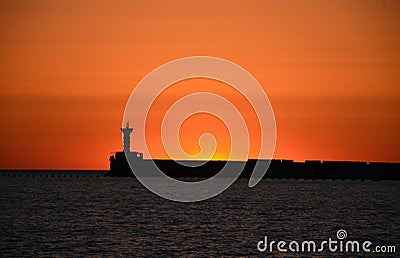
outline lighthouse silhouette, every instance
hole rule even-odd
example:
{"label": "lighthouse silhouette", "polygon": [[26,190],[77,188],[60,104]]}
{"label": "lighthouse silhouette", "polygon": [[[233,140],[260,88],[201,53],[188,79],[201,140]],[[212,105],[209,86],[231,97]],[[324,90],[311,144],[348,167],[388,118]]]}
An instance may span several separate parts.
{"label": "lighthouse silhouette", "polygon": [[129,127],[129,122],[127,122],[125,128],[121,128],[122,134],[123,132],[123,142],[124,152],[126,153],[130,153],[130,135],[134,129]]}
{"label": "lighthouse silhouette", "polygon": [[134,129],[129,127],[129,122],[127,122],[125,128],[121,128],[121,130],[123,134],[123,144],[124,152],[127,157],[134,157],[139,159],[143,159],[143,153],[135,151],[132,152],[130,146],[130,136],[133,130]]}

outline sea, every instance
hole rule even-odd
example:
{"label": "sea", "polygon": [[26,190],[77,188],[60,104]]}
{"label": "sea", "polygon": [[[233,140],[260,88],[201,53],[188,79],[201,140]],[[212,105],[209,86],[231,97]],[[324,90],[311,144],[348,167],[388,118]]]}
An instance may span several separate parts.
{"label": "sea", "polygon": [[[262,181],[253,188],[249,189],[247,179],[239,179],[224,192],[208,200],[191,203],[176,202],[164,199],[150,192],[134,178],[117,178],[103,177],[104,171],[0,171],[0,257],[69,257],[73,256],[173,257],[315,257],[400,257],[400,181],[394,181],[268,180]],[[350,241],[359,243],[360,250],[344,249]],[[317,246],[315,251],[312,242]]]}

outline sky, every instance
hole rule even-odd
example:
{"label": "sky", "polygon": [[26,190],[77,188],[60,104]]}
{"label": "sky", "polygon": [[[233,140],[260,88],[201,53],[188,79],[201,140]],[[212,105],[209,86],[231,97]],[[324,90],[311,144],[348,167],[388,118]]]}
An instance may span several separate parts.
{"label": "sky", "polygon": [[[381,0],[295,1],[234,1],[68,1],[60,0],[16,1],[0,1],[0,169],[108,169],[110,153],[122,150],[121,126],[124,109],[130,94],[140,80],[148,73],[160,65],[178,58],[198,55],[215,56],[232,61],[249,71],[262,85],[270,100],[276,118],[277,138],[274,158],[298,160],[348,160],[400,162],[399,148],[400,140],[400,1]],[[213,131],[218,141],[218,158],[224,157],[229,145],[226,128],[214,117],[198,116],[182,126],[181,140],[185,151],[196,153],[198,136],[205,130]],[[159,142],[157,122],[147,136],[156,157],[165,157]],[[182,83],[192,83],[191,89],[210,88],[213,82],[191,80]],[[177,86],[170,92],[171,98],[178,97],[184,92]],[[136,143],[133,135],[132,149],[140,150],[141,143]],[[229,89],[222,87],[220,94],[229,95]],[[257,149],[257,135],[251,139]]]}

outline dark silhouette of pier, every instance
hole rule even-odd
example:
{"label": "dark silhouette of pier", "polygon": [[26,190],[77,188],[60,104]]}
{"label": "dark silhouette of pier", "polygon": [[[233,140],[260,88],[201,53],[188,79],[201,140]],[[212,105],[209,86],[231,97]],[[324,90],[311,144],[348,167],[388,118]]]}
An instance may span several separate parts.
{"label": "dark silhouette of pier", "polygon": [[146,170],[154,168],[153,161],[163,173],[173,178],[209,178],[219,173],[228,162],[231,163],[232,167],[243,168],[239,177],[250,178],[257,162],[270,162],[269,169],[263,178],[280,179],[320,179],[324,180],[328,179],[347,180],[400,180],[400,163],[372,162],[336,161],[325,161],[313,160],[302,162],[295,162],[292,160],[259,160],[251,159],[247,161],[218,161],[212,160],[203,164],[204,161],[180,161],[183,163],[192,163],[191,166],[186,166],[171,160],[149,160],[143,159],[143,154],[136,151],[130,151],[130,135],[133,130],[127,122],[126,127],[120,129],[122,130],[124,142],[124,152],[117,152],[110,157],[110,170],[105,176],[128,177],[133,177],[134,175],[126,157],[128,155],[136,174],[147,176]]}
{"label": "dark silhouette of pier", "polygon": [[[291,160],[274,160],[270,161],[270,166],[264,178],[277,179],[320,179],[324,180],[328,179],[345,180],[400,180],[400,163],[368,162],[336,161],[315,161],[295,162]],[[152,169],[150,163],[154,162],[161,171],[172,178],[209,178],[215,175],[225,166],[227,162],[234,163],[239,167],[244,166],[244,167],[239,177],[245,178],[249,178],[253,172],[256,162],[269,162],[269,160],[259,160],[251,159],[247,161],[217,161],[211,160],[204,164],[200,161],[183,161],[185,162],[200,166],[195,167],[182,165],[172,160],[149,160],[139,158],[133,161],[139,164],[139,168],[144,171],[134,171],[146,176],[146,168]],[[105,175],[108,176],[133,177],[134,176],[126,158],[124,152],[118,152],[110,157],[110,171]]]}

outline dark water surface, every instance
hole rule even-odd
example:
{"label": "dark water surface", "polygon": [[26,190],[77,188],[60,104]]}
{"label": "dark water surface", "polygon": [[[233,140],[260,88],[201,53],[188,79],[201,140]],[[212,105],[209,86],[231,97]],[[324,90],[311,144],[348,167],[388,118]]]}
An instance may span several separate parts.
{"label": "dark water surface", "polygon": [[[374,245],[395,245],[397,253],[381,255],[396,257],[400,256],[400,182],[388,181],[373,182],[369,181],[332,181],[270,180],[263,181],[254,188],[248,188],[246,179],[240,179],[226,191],[215,198],[196,203],[179,203],[166,200],[153,194],[132,178],[104,178],[93,172],[82,172],[78,174],[64,173],[60,176],[39,177],[37,172],[27,172],[21,176],[3,176],[5,172],[0,172],[0,256],[202,256],[266,256],[272,253],[262,253],[257,250],[257,243],[267,236],[269,240],[289,242],[293,240],[300,242],[308,240],[321,241],[331,238],[337,240],[336,233],[340,228],[347,231],[347,240],[371,241]],[[334,253],[327,251],[323,253],[281,253],[274,249],[273,256],[349,256],[366,255],[372,257],[378,253]]]}

